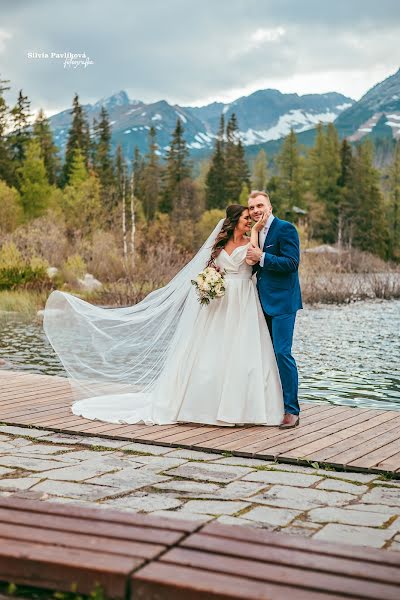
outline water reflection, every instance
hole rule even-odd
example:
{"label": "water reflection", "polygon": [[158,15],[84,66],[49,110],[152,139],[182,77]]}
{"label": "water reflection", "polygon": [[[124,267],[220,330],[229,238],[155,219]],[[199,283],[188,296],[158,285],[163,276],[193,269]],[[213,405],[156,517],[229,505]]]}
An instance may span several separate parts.
{"label": "water reflection", "polygon": [[[328,402],[334,404],[400,410],[400,300],[359,302],[349,305],[306,308],[298,313],[295,335],[294,350],[300,373],[300,399],[304,401]],[[64,375],[63,368],[43,332],[41,319],[30,320],[16,314],[4,313],[0,318],[0,357],[6,360],[6,368],[53,375]]]}

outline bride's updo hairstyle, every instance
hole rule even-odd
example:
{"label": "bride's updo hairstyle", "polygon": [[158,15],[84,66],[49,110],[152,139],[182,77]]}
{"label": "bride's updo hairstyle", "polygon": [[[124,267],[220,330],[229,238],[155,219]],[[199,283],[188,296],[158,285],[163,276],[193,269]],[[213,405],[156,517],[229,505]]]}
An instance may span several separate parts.
{"label": "bride's updo hairstyle", "polygon": [[226,209],[226,217],[222,225],[220,232],[217,236],[211,251],[211,256],[208,265],[212,264],[215,259],[216,259],[231,237],[233,237],[234,230],[238,223],[240,218],[244,211],[248,210],[247,207],[239,204],[228,205]]}

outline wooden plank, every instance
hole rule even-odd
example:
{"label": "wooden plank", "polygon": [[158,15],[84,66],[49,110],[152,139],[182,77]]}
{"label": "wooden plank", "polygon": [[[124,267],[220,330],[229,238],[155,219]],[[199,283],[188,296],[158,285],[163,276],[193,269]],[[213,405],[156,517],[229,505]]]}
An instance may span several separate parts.
{"label": "wooden plank", "polygon": [[[351,462],[372,452],[381,451],[382,447],[387,445],[387,444],[395,442],[396,446],[392,453],[393,454],[400,450],[399,430],[400,418],[397,423],[394,420],[387,422],[386,430],[382,430],[375,435],[371,439],[365,440],[355,440],[355,443],[352,448],[339,452],[334,452],[330,459],[334,461],[338,460],[347,464],[347,462]],[[372,431],[376,434],[376,429]]]}
{"label": "wooden plank", "polygon": [[[356,440],[365,439],[373,438],[374,436],[387,429],[389,421],[384,411],[382,414],[372,418],[368,421],[369,429],[364,428],[361,432],[357,432],[353,435],[348,435],[344,436],[340,434],[340,430],[333,435],[329,437],[327,446],[321,447],[321,444],[314,446],[307,444],[307,440],[301,440],[306,442],[306,444],[302,445],[302,451],[311,454],[316,451],[321,459],[327,459],[336,452],[336,448],[344,449],[351,448],[355,445]],[[356,424],[357,420],[353,423]]]}
{"label": "wooden plank", "polygon": [[[274,446],[287,440],[298,439],[299,435],[304,436],[311,432],[316,431],[320,432],[332,423],[339,422],[344,423],[346,418],[338,414],[331,414],[330,416],[305,425],[301,424],[301,430],[297,428],[290,430],[281,430],[277,428],[269,428],[264,433],[250,435],[243,438],[238,437],[231,442],[227,442],[219,445],[222,449],[231,450],[249,451],[253,452],[254,447],[264,449]],[[203,447],[207,447],[207,444],[203,444]]]}
{"label": "wooden plank", "polygon": [[[384,558],[380,552],[380,563],[372,562],[360,557],[352,559],[328,554],[323,554],[318,551],[311,551],[305,548],[300,549],[287,546],[274,546],[270,544],[238,539],[215,535],[207,535],[201,531],[190,536],[181,542],[179,549],[206,553],[210,556],[217,554],[238,558],[242,558],[263,563],[263,567],[268,564],[290,567],[307,571],[327,573],[339,576],[359,577],[371,581],[385,583],[389,582],[398,586],[400,585],[400,573],[398,567],[385,565]],[[180,562],[174,559],[174,549],[161,556],[160,560]]]}
{"label": "wooden plank", "polygon": [[[363,562],[359,562],[354,565],[354,570],[358,572],[358,576],[354,576],[350,573],[342,574],[331,573],[319,568],[315,570],[311,567],[299,568],[276,561],[269,562],[268,557],[272,553],[268,545],[261,549],[259,545],[235,543],[238,551],[233,557],[230,547],[225,553],[225,548],[219,544],[219,550],[214,549],[210,551],[209,546],[206,551],[183,548],[175,548],[169,551],[160,558],[161,562],[166,562],[187,567],[199,568],[212,572],[216,572],[262,582],[289,585],[296,589],[303,589],[309,591],[331,593],[339,595],[369,598],[373,599],[398,600],[400,590],[399,586],[374,581],[369,578],[365,580],[364,576],[368,574],[369,566]],[[264,550],[263,557],[257,556],[257,552]],[[245,552],[240,554],[240,544]],[[248,549],[252,554],[245,553]],[[289,554],[295,555],[293,551]]]}
{"label": "wooden plank", "polygon": [[106,597],[121,599],[125,598],[127,580],[131,572],[146,562],[142,559],[111,554],[86,551],[54,546],[49,546],[0,538],[0,580],[5,581],[11,581],[16,584],[22,584],[62,591],[71,591],[71,583],[75,582],[78,592],[88,594],[93,592],[97,583],[103,588]]}
{"label": "wooden plank", "polygon": [[39,532],[37,525],[27,526],[21,525],[17,523],[8,523],[0,522],[0,538],[30,542],[37,542],[39,534],[41,544],[88,550],[95,552],[101,552],[106,549],[107,553],[125,555],[148,559],[153,558],[165,550],[165,545],[159,544],[153,544],[116,538],[105,537],[99,534],[88,534],[77,532],[64,531],[41,528]]}
{"label": "wooden plank", "polygon": [[[227,547],[231,540],[247,541],[253,543],[266,544],[274,548],[287,548],[291,549],[317,553],[321,555],[327,555],[360,560],[364,560],[375,563],[382,563],[382,551],[376,549],[363,546],[355,546],[348,544],[339,544],[291,535],[284,533],[273,532],[263,529],[256,529],[248,527],[239,527],[212,522],[204,525],[201,529],[201,535],[205,535],[218,536],[226,540]],[[400,553],[396,552],[384,552],[384,564],[393,566],[400,568]],[[182,541],[180,545],[185,546],[187,541]],[[190,537],[192,544],[194,538]]]}
{"label": "wooden plank", "polygon": [[[351,460],[351,465],[358,467],[370,468],[374,467],[385,459],[393,458],[393,456],[398,455],[400,450],[400,441],[398,431],[396,436],[393,436],[393,441],[388,444],[389,438],[385,438],[385,445],[377,447],[373,452],[370,446],[368,453],[364,454],[355,460]],[[397,460],[396,468],[400,468],[400,462]]]}
{"label": "wooden plank", "polygon": [[289,443],[284,447],[280,448],[279,452],[289,457],[293,456],[308,456],[307,450],[317,449],[318,451],[333,443],[350,437],[354,434],[359,434],[368,429],[374,427],[374,425],[382,423],[386,417],[382,414],[365,420],[364,415],[356,412],[351,419],[336,423],[312,432],[311,435],[299,435],[297,438],[293,435],[292,439],[295,443]]}
{"label": "wooden plank", "polygon": [[[374,448],[380,445],[380,439],[387,435],[391,437],[394,435],[394,439],[399,436],[400,423],[400,419],[397,423],[392,421],[382,422],[379,426],[372,427],[368,430],[365,428],[360,431],[353,428],[348,430],[347,442],[348,448],[341,451],[341,442],[345,445],[346,439],[344,435],[345,431],[339,432],[334,436],[332,440],[327,439],[318,446],[306,445],[296,450],[302,452],[304,456],[311,457],[316,455],[321,456],[321,450],[326,446],[329,450],[324,455],[328,454],[328,459],[332,462],[339,462],[346,465],[352,454],[356,457],[363,455],[363,447],[369,447]],[[339,460],[334,460],[336,454],[339,458]],[[346,460],[340,460],[341,456]]]}
{"label": "wooden plank", "polygon": [[[290,450],[302,444],[304,440],[317,440],[327,438],[331,432],[345,430],[348,422],[350,427],[353,422],[364,422],[364,415],[359,413],[349,415],[347,412],[341,417],[336,414],[322,421],[318,421],[306,426],[300,425],[300,427],[286,431],[281,431],[279,439],[272,438],[270,443],[261,441],[241,446],[239,451],[244,451],[256,454],[255,455],[268,453],[273,456],[281,453],[279,444],[285,444],[285,456],[290,454]],[[272,451],[270,449],[279,446],[276,450]]]}
{"label": "wooden plank", "polygon": [[284,583],[276,584],[259,581],[233,575],[213,572],[204,569],[179,566],[158,562],[154,562],[138,570],[132,578],[131,595],[131,600],[155,599],[164,600],[285,600],[291,598],[295,600],[343,600],[343,595],[316,592],[294,588]]}

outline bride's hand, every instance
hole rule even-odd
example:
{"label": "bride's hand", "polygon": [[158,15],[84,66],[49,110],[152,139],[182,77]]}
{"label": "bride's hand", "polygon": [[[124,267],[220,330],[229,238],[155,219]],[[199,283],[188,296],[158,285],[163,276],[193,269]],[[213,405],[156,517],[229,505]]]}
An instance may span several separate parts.
{"label": "bride's hand", "polygon": [[253,227],[256,232],[260,232],[265,226],[269,216],[268,211],[265,211],[260,219],[255,223]]}

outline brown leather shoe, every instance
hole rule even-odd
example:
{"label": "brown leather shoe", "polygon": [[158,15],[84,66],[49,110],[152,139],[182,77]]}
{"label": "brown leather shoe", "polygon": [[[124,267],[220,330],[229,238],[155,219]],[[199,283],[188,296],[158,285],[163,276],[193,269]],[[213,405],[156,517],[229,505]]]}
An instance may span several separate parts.
{"label": "brown leather shoe", "polygon": [[281,429],[286,429],[293,428],[299,425],[300,419],[299,415],[295,415],[288,413],[286,413],[280,426],[278,427]]}

